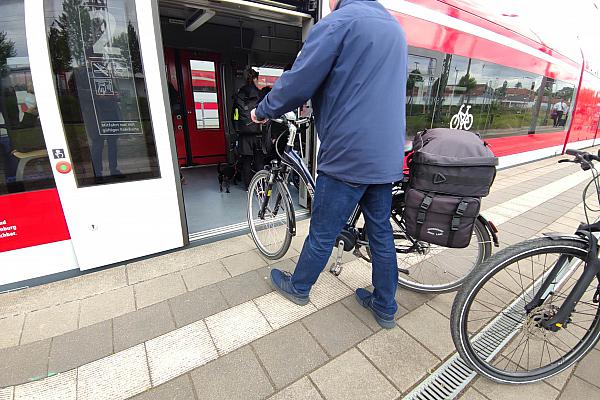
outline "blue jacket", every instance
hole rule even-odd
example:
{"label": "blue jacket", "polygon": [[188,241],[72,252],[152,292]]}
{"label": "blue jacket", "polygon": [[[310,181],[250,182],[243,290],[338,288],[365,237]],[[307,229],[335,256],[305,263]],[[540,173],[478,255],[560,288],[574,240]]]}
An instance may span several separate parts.
{"label": "blue jacket", "polygon": [[271,91],[258,106],[256,112],[258,119],[275,118],[299,107],[312,97],[318,135],[321,142],[317,162],[318,172],[347,182],[367,184],[391,183],[400,179],[402,175],[405,135],[405,101],[407,66],[407,47],[404,33],[400,25],[381,4],[374,0],[341,0],[337,9],[314,26],[291,70],[284,73],[276,83]]}

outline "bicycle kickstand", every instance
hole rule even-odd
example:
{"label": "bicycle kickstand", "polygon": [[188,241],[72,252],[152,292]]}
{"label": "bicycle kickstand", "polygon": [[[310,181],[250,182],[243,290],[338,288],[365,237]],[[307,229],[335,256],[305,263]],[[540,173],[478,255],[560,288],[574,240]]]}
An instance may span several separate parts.
{"label": "bicycle kickstand", "polygon": [[343,266],[342,265],[342,257],[344,250],[344,243],[341,239],[338,243],[335,263],[330,267],[330,271],[333,275],[338,276],[341,274]]}

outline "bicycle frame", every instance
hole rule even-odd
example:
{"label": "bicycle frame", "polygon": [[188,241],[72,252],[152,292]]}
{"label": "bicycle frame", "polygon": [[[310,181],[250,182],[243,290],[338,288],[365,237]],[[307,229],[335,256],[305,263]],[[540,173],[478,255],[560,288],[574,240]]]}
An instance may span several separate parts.
{"label": "bicycle frame", "polygon": [[[589,247],[587,259],[585,260],[584,271],[564,300],[562,305],[553,317],[545,321],[541,321],[541,325],[548,330],[555,332],[568,325],[570,316],[574,310],[576,305],[582,297],[595,277],[599,280],[598,291],[600,288],[600,260],[598,257],[598,239],[590,232],[579,229],[577,232],[578,236],[587,241]],[[531,301],[525,307],[525,311],[528,313],[543,303],[549,295],[553,294],[552,285],[564,279],[569,271],[564,270],[570,261],[569,257],[562,255],[558,260],[540,287]]]}

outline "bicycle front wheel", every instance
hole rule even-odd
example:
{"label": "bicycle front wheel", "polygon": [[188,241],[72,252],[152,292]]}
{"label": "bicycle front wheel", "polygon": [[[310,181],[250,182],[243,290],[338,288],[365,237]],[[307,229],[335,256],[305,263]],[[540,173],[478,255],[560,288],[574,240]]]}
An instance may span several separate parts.
{"label": "bicycle front wheel", "polygon": [[[278,259],[284,256],[291,244],[290,214],[293,210],[288,192],[282,182],[275,181],[269,190],[268,185],[270,172],[262,170],[255,174],[248,188],[248,202],[247,217],[252,238],[260,252],[268,259]],[[261,216],[261,210],[266,200],[264,211]]]}
{"label": "bicycle front wheel", "polygon": [[[529,383],[545,379],[561,372],[583,357],[597,342],[600,335],[600,305],[593,299],[598,283],[596,279],[592,281],[570,317],[570,321],[555,333],[545,328],[540,323],[554,316],[583,272],[587,253],[586,244],[574,239],[539,238],[530,240],[507,248],[490,257],[465,283],[456,297],[451,314],[451,331],[454,343],[461,357],[479,373],[493,380],[503,383]],[[533,298],[546,278],[555,267],[560,271],[549,287],[547,296],[541,305],[528,312],[524,308]]]}
{"label": "bicycle front wheel", "polygon": [[398,285],[413,291],[428,293],[441,293],[448,292],[458,289],[473,269],[489,257],[492,251],[492,245],[489,233],[482,223],[478,219],[475,224],[470,244],[465,248],[447,248],[419,241],[415,246],[412,241],[408,240],[403,221],[396,215],[392,215],[391,221],[394,233],[394,239],[396,250],[398,267],[409,271],[408,275],[400,272],[398,278]]}

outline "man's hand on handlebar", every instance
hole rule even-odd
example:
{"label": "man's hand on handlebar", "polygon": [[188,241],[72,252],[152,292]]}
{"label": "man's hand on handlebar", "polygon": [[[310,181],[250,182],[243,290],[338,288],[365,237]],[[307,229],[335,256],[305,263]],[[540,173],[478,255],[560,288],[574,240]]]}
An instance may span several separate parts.
{"label": "man's hand on handlebar", "polygon": [[267,120],[269,119],[260,120],[257,118],[256,113],[256,109],[253,109],[251,112],[251,118],[254,123],[260,124],[264,124],[269,121]]}

